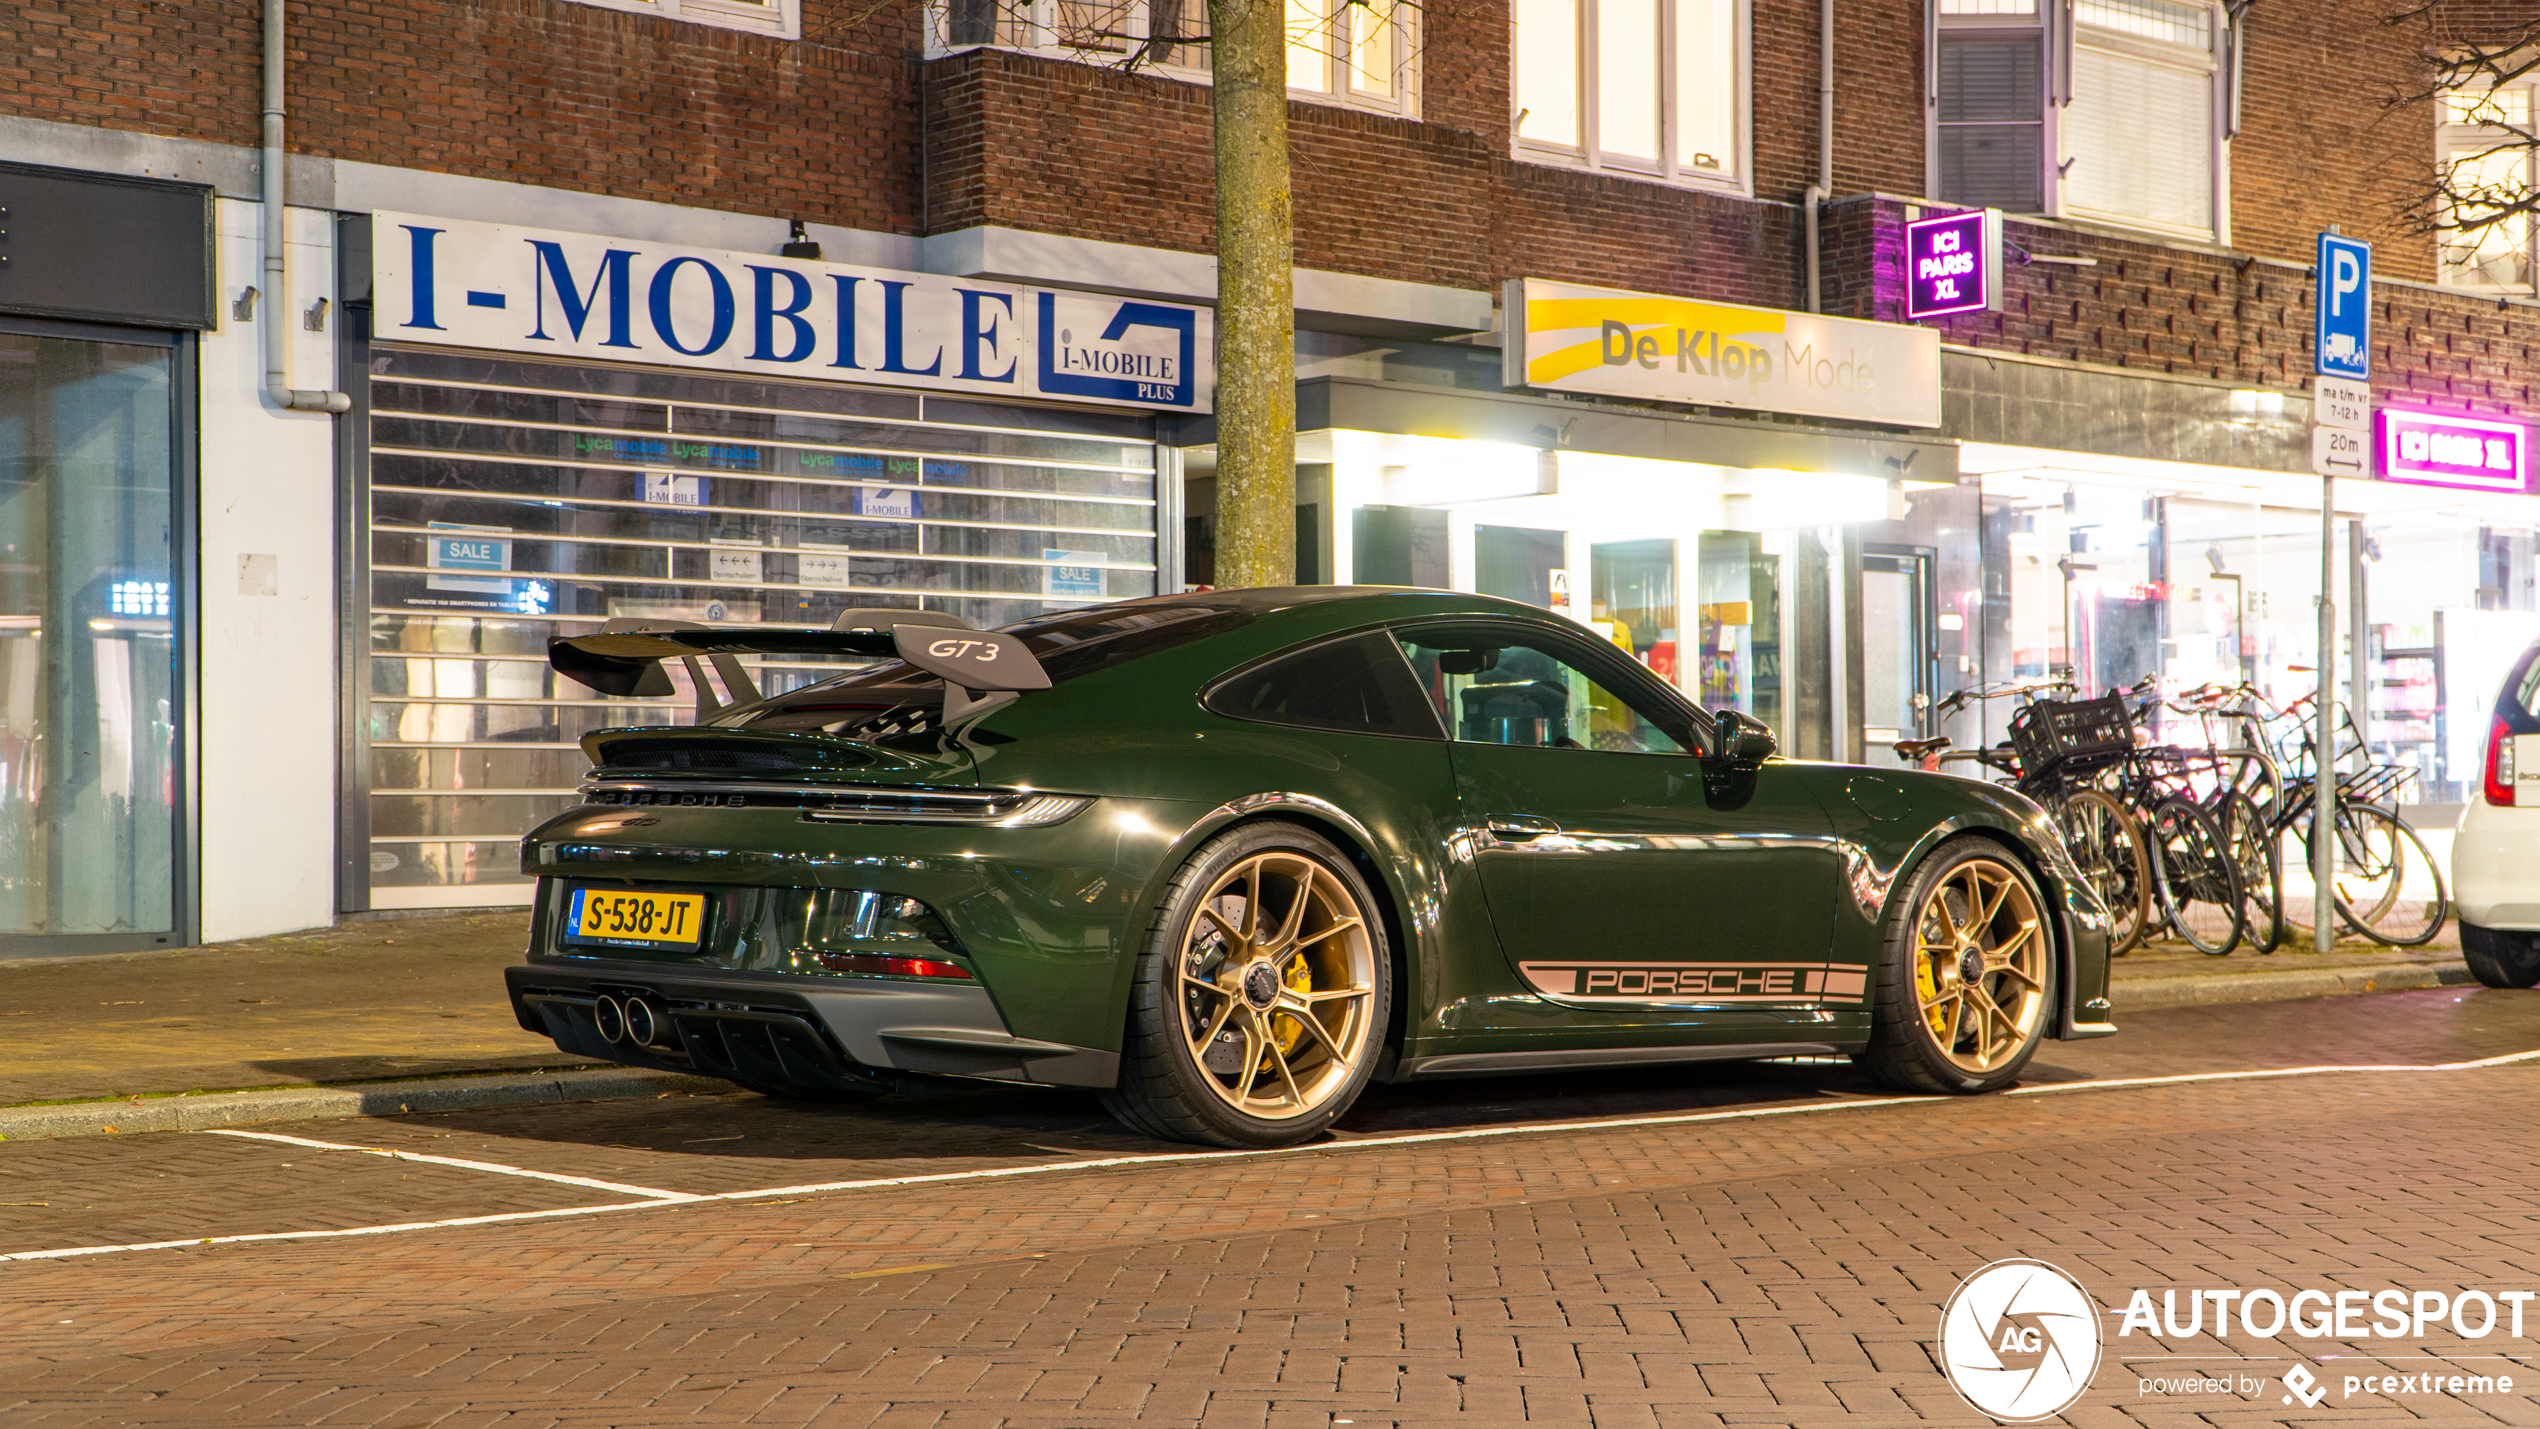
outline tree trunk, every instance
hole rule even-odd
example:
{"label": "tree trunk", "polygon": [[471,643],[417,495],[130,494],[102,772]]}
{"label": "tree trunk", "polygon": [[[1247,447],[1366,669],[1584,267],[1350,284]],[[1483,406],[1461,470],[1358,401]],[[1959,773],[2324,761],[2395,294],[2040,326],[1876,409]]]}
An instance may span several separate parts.
{"label": "tree trunk", "polygon": [[1218,304],[1216,317],[1217,517],[1215,585],[1230,588],[1289,584],[1294,578],[1294,455],[1295,425],[1291,202],[1288,152],[1284,0],[1210,0],[1217,205]]}

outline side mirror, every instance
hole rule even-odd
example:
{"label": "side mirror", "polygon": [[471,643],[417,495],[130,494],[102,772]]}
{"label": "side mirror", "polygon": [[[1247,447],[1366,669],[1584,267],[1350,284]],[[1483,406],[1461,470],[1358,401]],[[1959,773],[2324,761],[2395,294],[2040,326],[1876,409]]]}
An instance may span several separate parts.
{"label": "side mirror", "polygon": [[1750,771],[1779,754],[1777,740],[1768,726],[1751,716],[1732,709],[1724,709],[1714,713],[1712,717],[1718,747],[1711,762],[1731,770]]}

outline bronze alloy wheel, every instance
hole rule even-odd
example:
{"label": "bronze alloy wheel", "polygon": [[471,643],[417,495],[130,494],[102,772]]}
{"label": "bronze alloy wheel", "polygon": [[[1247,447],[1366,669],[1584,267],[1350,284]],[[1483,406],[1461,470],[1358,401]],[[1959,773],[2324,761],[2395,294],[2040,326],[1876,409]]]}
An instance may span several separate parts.
{"label": "bronze alloy wheel", "polygon": [[1916,878],[1909,898],[1891,917],[1888,967],[1882,982],[1876,1030],[1863,1060],[1883,1081],[1917,1090],[1975,1092],[2008,1085],[2033,1052],[2053,1012],[2054,949],[2042,895],[2033,877],[1997,846],[1964,839],[1935,853]]}
{"label": "bronze alloy wheel", "polygon": [[1345,858],[1320,837],[1291,825],[1254,825],[1214,841],[1194,855],[1166,900],[1140,976],[1120,1090],[1110,1099],[1116,1115],[1156,1134],[1242,1146],[1289,1144],[1317,1133],[1347,1108],[1367,1082],[1384,1035],[1389,994],[1383,928],[1366,885]]}

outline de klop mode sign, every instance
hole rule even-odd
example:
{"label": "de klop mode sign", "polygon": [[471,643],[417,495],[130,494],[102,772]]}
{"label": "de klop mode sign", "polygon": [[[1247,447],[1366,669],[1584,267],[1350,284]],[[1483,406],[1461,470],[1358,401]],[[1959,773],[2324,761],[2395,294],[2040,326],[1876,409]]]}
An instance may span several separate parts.
{"label": "de klop mode sign", "polygon": [[1908,270],[1907,309],[1910,320],[1998,308],[2001,300],[2002,215],[1997,210],[1968,210],[1915,220],[1906,225]]}

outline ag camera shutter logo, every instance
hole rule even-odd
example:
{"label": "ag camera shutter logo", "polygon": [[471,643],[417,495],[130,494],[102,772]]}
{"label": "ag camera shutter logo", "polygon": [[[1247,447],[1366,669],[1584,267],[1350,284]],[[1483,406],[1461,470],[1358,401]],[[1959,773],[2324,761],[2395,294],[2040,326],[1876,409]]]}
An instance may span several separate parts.
{"label": "ag camera shutter logo", "polygon": [[1938,1348],[1943,1371],[1954,1389],[1975,1409],[2001,1422],[2022,1423],[2051,1418],[2071,1406],[2089,1386],[2098,1366],[2102,1349],[2098,1306],[2074,1278],[2047,1262],[2007,1258],[1981,1267],[1957,1287],[1942,1314]]}

